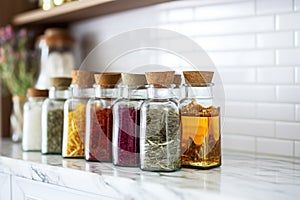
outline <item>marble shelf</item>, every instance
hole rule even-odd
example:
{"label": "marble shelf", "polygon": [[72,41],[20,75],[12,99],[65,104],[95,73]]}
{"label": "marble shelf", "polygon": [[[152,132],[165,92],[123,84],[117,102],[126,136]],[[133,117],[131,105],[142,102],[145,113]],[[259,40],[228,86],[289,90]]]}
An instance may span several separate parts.
{"label": "marble shelf", "polygon": [[62,159],[61,156],[51,155],[42,155],[37,152],[22,152],[20,144],[16,144],[4,139],[0,143],[0,173],[4,173],[54,185],[70,188],[89,193],[101,195],[118,199],[201,199],[252,199],[299,199],[300,193],[300,159],[275,157],[231,152],[225,152],[223,156],[223,163],[221,167],[209,170],[198,170],[182,168],[179,172],[164,173],[144,172],[137,168],[132,168],[116,167],[109,163],[86,162],[84,159]]}

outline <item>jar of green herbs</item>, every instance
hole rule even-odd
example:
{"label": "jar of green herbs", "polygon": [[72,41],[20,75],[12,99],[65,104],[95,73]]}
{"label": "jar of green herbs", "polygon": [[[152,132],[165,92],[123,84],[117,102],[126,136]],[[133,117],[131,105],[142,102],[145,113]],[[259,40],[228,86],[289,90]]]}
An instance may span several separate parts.
{"label": "jar of green herbs", "polygon": [[147,89],[148,95],[148,99],[141,105],[141,119],[140,142],[140,155],[141,169],[148,171],[175,171],[181,168],[180,155],[181,137],[178,101],[174,96],[173,92],[174,84],[173,85],[174,73],[172,70],[167,72],[147,72],[146,75],[147,83],[149,84]]}
{"label": "jar of green herbs", "polygon": [[63,115],[64,105],[65,101],[69,98],[69,87],[72,80],[71,78],[61,77],[51,78],[51,83],[52,87],[50,87],[49,92],[49,97],[44,101],[42,109],[42,146],[41,150],[42,154],[62,154],[62,141],[63,133],[64,113]]}

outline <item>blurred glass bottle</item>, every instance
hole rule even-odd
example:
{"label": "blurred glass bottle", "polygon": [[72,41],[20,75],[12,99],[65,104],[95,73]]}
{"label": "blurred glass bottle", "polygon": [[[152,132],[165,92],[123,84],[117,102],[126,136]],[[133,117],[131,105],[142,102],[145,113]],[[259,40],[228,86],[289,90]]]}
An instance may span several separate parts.
{"label": "blurred glass bottle", "polygon": [[40,73],[35,87],[41,89],[45,89],[50,87],[50,77],[71,77],[71,73],[75,66],[73,51],[74,40],[65,29],[57,28],[50,28],[45,30],[45,34],[40,36],[37,40],[36,45],[36,49],[38,50],[40,58],[39,59],[40,69]]}

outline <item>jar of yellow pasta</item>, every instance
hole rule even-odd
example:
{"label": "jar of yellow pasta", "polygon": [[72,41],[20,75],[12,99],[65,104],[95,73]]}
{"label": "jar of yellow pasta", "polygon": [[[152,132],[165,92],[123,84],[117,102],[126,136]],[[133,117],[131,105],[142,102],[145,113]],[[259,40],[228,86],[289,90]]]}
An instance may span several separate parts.
{"label": "jar of yellow pasta", "polygon": [[66,101],[64,105],[64,124],[63,141],[62,156],[66,158],[84,158],[85,146],[84,148],[85,140],[86,113],[86,105],[89,99],[94,97],[94,90],[93,86],[94,82],[94,72],[79,70],[72,70],[72,83],[70,87],[71,93],[71,98]]}

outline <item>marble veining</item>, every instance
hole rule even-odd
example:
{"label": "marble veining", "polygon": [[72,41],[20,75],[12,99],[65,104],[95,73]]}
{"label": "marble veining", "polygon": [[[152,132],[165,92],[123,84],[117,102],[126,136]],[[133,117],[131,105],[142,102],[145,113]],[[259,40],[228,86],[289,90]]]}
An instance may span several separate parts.
{"label": "marble veining", "polygon": [[199,170],[182,168],[180,171],[169,173],[164,173],[144,172],[137,168],[116,167],[109,163],[87,162],[82,159],[62,159],[62,157],[57,155],[42,155],[38,152],[22,152],[20,144],[15,144],[5,140],[0,142],[0,172],[31,179],[37,181],[74,189],[86,192],[110,197],[118,199],[178,199],[182,200],[187,199],[246,199],[299,199],[300,193],[300,159],[267,156],[229,152],[225,152],[223,156],[223,163],[221,167],[209,170]]}

